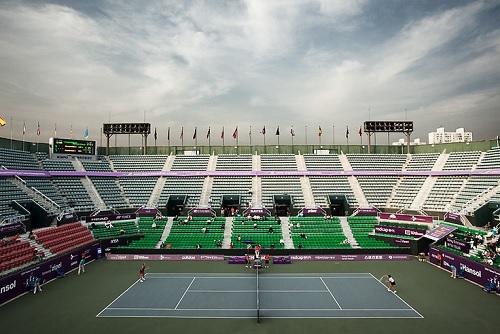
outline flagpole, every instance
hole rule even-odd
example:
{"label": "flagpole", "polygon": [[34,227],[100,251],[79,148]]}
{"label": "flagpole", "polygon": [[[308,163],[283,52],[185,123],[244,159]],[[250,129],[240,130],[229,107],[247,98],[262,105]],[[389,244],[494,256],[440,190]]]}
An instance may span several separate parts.
{"label": "flagpole", "polygon": [[308,142],[307,144],[307,125],[305,125],[305,144],[307,147]]}
{"label": "flagpole", "polygon": [[12,151],[13,147],[13,118],[11,114],[10,116],[10,148]]}
{"label": "flagpole", "polygon": [[168,127],[168,135],[167,133],[168,137],[167,139],[168,141],[169,155],[171,154],[171,150],[170,137],[170,127]]}
{"label": "flagpole", "polygon": [[322,134],[322,130],[318,132],[319,141],[319,145],[321,149],[321,143],[322,145],[321,140]]}
{"label": "flagpole", "polygon": [[23,126],[22,141],[22,151],[26,150],[25,149],[25,122],[24,120]]}
{"label": "flagpole", "polygon": [[294,140],[293,125],[291,128],[291,137],[292,149],[292,153],[294,153]]}
{"label": "flagpole", "polygon": [[[130,144],[131,139],[131,135],[129,133],[128,136],[128,153],[130,156],[131,152],[131,142]],[[102,139],[102,134],[101,137]]]}
{"label": "flagpole", "polygon": [[334,124],[332,124],[332,144],[333,146],[335,141],[334,132]]}
{"label": "flagpole", "polygon": [[211,151],[211,131],[209,126],[208,142],[209,146],[209,155]]}
{"label": "flagpole", "polygon": [[252,146],[252,127],[250,124],[249,137],[249,141],[250,141],[249,145]]}
{"label": "flagpole", "polygon": [[197,127],[195,127],[195,147],[199,146],[197,144]]}

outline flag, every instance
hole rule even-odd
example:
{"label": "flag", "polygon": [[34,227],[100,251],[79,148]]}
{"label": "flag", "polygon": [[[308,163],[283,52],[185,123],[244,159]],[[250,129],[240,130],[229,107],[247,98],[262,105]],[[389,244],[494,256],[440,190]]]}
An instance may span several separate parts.
{"label": "flag", "polygon": [[183,139],[183,127],[182,125],[181,130],[180,139]]}
{"label": "flag", "polygon": [[57,137],[57,126],[55,122],[54,125],[54,137]]}
{"label": "flag", "polygon": [[197,137],[197,127],[195,127],[194,133],[192,138],[194,141]]}
{"label": "flag", "polygon": [[155,128],[154,137],[155,142],[157,139],[157,129]]}
{"label": "flag", "polygon": [[236,139],[237,139],[238,135],[238,127],[236,127],[232,135],[233,138]]}
{"label": "flag", "polygon": [[211,134],[211,130],[209,126],[206,137],[208,139],[209,138]]}
{"label": "flag", "polygon": [[5,126],[7,123],[4,119],[0,117],[0,126]]}
{"label": "flag", "polygon": [[168,127],[167,136],[167,140],[170,141],[170,127]]}
{"label": "flag", "polygon": [[71,139],[73,134],[72,122],[70,125],[70,133]]}
{"label": "flag", "polygon": [[222,128],[221,139],[224,139],[224,127]]}
{"label": "flag", "polygon": [[264,136],[266,134],[266,130],[265,125],[261,131],[261,132]]}
{"label": "flag", "polygon": [[293,128],[291,128],[290,132],[292,137],[295,136],[295,132]]}
{"label": "flag", "polygon": [[349,129],[347,125],[346,130],[346,137],[348,140],[349,136]]}
{"label": "flag", "polygon": [[322,130],[321,126],[319,126],[318,129],[318,136],[322,136],[323,131]]}
{"label": "flag", "polygon": [[88,139],[89,137],[89,131],[88,127],[86,127],[83,134],[84,138],[84,139]]}
{"label": "flag", "polygon": [[362,136],[362,129],[360,125],[359,132],[359,136]]}
{"label": "flag", "polygon": [[280,132],[279,125],[276,131],[276,135],[279,136],[280,134]]}
{"label": "flag", "polygon": [[26,132],[26,124],[27,123],[23,122],[23,134],[22,132],[23,136],[24,136]]}
{"label": "flag", "polygon": [[40,136],[41,133],[39,121],[37,123],[37,136]]}

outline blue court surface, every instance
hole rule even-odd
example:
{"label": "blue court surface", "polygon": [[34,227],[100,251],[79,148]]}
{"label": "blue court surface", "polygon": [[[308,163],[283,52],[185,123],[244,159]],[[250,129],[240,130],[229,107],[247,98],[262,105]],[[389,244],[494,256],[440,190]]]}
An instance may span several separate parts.
{"label": "blue court surface", "polygon": [[396,294],[389,292],[383,283],[369,273],[297,274],[271,274],[260,272],[258,279],[256,274],[168,273],[155,273],[147,274],[145,282],[137,281],[100,312],[96,317],[161,317],[184,318],[256,318],[258,308],[261,318],[423,318],[423,316]]}

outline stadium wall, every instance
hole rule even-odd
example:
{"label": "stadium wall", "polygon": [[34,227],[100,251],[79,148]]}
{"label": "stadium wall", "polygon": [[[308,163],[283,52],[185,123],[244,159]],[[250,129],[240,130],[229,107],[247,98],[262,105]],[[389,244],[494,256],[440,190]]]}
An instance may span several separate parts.
{"label": "stadium wall", "polygon": [[[192,151],[197,150],[201,154],[256,154],[300,154],[312,154],[317,150],[328,150],[333,154],[340,154],[341,152],[353,154],[367,154],[368,150],[366,145],[282,145],[278,146],[274,145],[255,145],[251,146],[245,145],[241,145],[237,147],[233,145],[219,146],[197,146],[196,148],[192,145],[176,146],[148,146],[148,155],[159,155],[182,154],[186,151]],[[468,143],[458,143],[427,145],[411,146],[410,153],[414,154],[429,153],[441,153],[444,149],[448,152],[473,151],[486,151],[498,145],[496,139],[488,140],[475,141]],[[110,155],[139,155],[143,153],[141,147],[135,146],[133,147],[110,147]],[[371,153],[382,154],[401,154],[402,150],[401,146],[385,145],[377,145],[372,147]],[[10,149],[23,150],[23,142],[20,140],[0,137],[0,147]],[[38,149],[36,142],[24,141],[24,150],[30,152],[44,152],[48,153],[49,148],[48,143],[38,143]],[[106,152],[106,147],[98,147],[98,154],[104,155]],[[406,147],[403,147],[404,153],[406,153]]]}

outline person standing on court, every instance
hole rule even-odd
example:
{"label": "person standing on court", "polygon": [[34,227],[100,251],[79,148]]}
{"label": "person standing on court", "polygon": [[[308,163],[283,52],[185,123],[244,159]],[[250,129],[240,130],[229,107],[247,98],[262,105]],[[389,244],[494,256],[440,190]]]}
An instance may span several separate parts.
{"label": "person standing on court", "polygon": [[78,269],[78,275],[82,274],[80,273],[85,273],[85,253],[82,253],[81,256],[81,258],[79,262]]}

